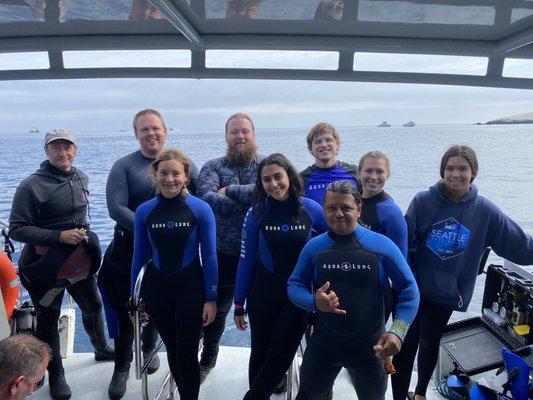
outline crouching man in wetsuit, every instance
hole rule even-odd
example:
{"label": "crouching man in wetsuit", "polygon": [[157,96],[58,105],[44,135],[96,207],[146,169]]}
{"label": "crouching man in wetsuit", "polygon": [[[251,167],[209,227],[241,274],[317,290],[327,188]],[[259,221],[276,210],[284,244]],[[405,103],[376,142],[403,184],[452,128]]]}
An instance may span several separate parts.
{"label": "crouching man in wetsuit", "polygon": [[[288,282],[288,296],[300,308],[319,313],[313,334],[304,355],[297,400],[323,399],[330,389],[341,367],[353,369],[358,399],[373,400],[384,399],[387,383],[384,366],[388,358],[399,352],[404,338],[418,308],[419,294],[413,275],[401,252],[391,240],[356,224],[362,209],[361,195],[350,181],[342,180],[329,184],[324,199],[324,210],[330,231],[312,239],[303,248],[294,271]],[[386,317],[384,299],[384,289],[388,284],[388,278],[399,292],[395,318],[389,331],[385,332]],[[312,288],[317,288],[313,294]]]}

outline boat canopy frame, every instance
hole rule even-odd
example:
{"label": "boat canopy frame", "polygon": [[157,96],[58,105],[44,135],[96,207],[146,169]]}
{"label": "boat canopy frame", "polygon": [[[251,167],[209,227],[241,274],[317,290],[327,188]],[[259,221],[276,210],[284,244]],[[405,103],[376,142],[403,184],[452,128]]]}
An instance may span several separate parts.
{"label": "boat canopy frame", "polygon": [[[533,89],[533,78],[503,77],[505,59],[533,60],[533,0],[345,0],[327,1],[231,0],[226,2],[211,0],[148,0],[122,0],[117,2],[128,8],[142,3],[156,11],[161,19],[140,19],[108,16],[84,17],[76,7],[80,0],[32,0],[46,4],[41,16],[25,19],[19,9],[30,0],[0,1],[0,53],[47,52],[49,69],[0,69],[0,80],[117,78],[269,79],[409,83]],[[206,53],[210,50],[284,50],[310,52],[338,52],[338,64],[335,70],[272,68],[214,68],[206,66]],[[365,71],[353,70],[359,52],[380,54],[435,55],[482,57],[488,60],[484,75],[448,73]],[[93,51],[94,50],[189,50],[191,55],[190,67],[136,67],[127,65],[110,68],[65,68],[64,51]],[[322,18],[318,15],[319,7],[341,7],[342,12]],[[250,14],[232,18],[229,7],[248,6]],[[311,2],[315,13],[303,13]],[[225,13],[215,4],[228,3]],[[265,18],[260,17],[259,7],[265,8]],[[470,19],[465,21],[465,11]],[[382,10],[392,10],[390,14]]]}

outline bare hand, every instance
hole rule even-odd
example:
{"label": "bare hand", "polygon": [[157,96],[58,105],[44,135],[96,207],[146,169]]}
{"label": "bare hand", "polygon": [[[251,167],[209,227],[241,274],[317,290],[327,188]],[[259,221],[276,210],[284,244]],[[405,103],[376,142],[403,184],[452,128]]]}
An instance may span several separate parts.
{"label": "bare hand", "polygon": [[388,357],[396,355],[401,350],[402,342],[397,336],[392,333],[388,332],[383,335],[378,341],[374,347],[375,354],[385,365]]}
{"label": "bare hand", "polygon": [[226,195],[226,187],[223,187],[218,190],[218,194],[225,195]]}
{"label": "bare hand", "polygon": [[85,236],[86,236],[86,231],[83,227],[79,229],[75,228],[69,230],[61,231],[59,241],[61,243],[73,245],[77,245],[83,241]]}
{"label": "bare hand", "polygon": [[204,304],[202,316],[202,322],[203,320],[202,326],[206,326],[213,322],[215,318],[217,310],[216,302],[214,301],[206,301]]}
{"label": "bare hand", "polygon": [[247,327],[247,322],[244,317],[244,315],[239,315],[241,316],[234,316],[234,321],[237,328],[241,331],[246,331]]}
{"label": "bare hand", "polygon": [[324,312],[330,312],[336,314],[345,315],[346,311],[339,308],[340,304],[339,300],[337,296],[334,291],[328,291],[331,282],[327,281],[324,285],[317,290],[315,294],[315,304],[318,310]]}

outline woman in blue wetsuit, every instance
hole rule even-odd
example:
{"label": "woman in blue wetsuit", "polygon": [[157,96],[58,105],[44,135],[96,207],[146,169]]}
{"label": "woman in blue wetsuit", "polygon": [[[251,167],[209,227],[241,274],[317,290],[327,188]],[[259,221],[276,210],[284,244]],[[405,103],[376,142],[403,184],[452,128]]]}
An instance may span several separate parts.
{"label": "woman in blue wetsuit", "polygon": [[[145,276],[144,295],[147,311],[153,319],[156,327],[166,347],[169,366],[179,391],[181,400],[198,399],[200,380],[200,373],[197,355],[201,328],[211,323],[216,313],[217,282],[216,237],[215,219],[211,209],[205,202],[189,194],[186,188],[189,177],[189,161],[185,154],[178,150],[171,149],[162,152],[152,164],[150,171],[159,192],[158,196],[140,205],[135,214],[134,239],[134,250],[132,268],[132,289],[143,265],[148,262],[149,266]],[[201,248],[201,264],[198,250],[199,244]]]}
{"label": "woman in blue wetsuit", "polygon": [[390,161],[386,154],[380,151],[375,150],[365,153],[360,160],[358,170],[358,177],[361,183],[362,189],[362,199],[363,205],[360,222],[373,231],[385,235],[395,243],[406,258],[407,254],[407,225],[401,210],[388,193],[383,190],[386,182],[390,176]]}
{"label": "woman in blue wetsuit", "polygon": [[472,297],[481,259],[485,248],[489,246],[499,255],[513,262],[524,265],[533,264],[533,237],[526,235],[522,229],[491,202],[477,193],[477,188],[473,183],[478,171],[478,161],[474,150],[467,146],[452,146],[444,154],[441,160],[440,173],[442,180],[428,190],[417,194],[412,201],[405,216],[408,226],[408,257],[420,290],[421,301],[418,313],[408,333],[401,351],[393,360],[398,371],[392,378],[394,400],[404,400],[407,396],[415,354],[418,348],[418,379],[414,395],[415,400],[425,399],[427,387],[438,358],[439,341],[453,311],[466,311]]}
{"label": "woman in blue wetsuit", "polygon": [[249,381],[250,389],[244,399],[268,400],[290,365],[307,325],[307,313],[293,305],[287,297],[287,280],[296,264],[301,249],[311,237],[313,232],[321,233],[327,230],[327,225],[323,215],[322,207],[315,201],[302,197],[302,187],[295,169],[282,154],[276,153],[265,158],[259,165],[255,189],[256,204],[250,208],[244,221],[243,228],[240,260],[237,273],[235,301],[235,323],[238,329],[245,330],[247,326],[244,316],[244,305],[246,301],[251,327],[251,351],[249,367]]}

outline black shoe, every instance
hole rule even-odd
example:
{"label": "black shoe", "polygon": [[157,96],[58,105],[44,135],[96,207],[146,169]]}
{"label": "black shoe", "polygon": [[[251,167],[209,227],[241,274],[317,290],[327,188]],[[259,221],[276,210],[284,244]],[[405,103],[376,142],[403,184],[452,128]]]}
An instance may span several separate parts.
{"label": "black shoe", "polygon": [[[160,360],[158,354],[156,353],[149,364],[148,365],[147,370],[146,370],[148,374],[152,374],[156,372],[159,369],[160,365]],[[143,360],[147,360],[151,353],[151,351],[147,351],[149,352],[143,352]]]}
{"label": "black shoe", "polygon": [[200,365],[200,384],[202,384],[205,380],[207,376],[213,367]]}
{"label": "black shoe", "polygon": [[99,351],[95,351],[94,354],[95,361],[111,361],[115,359],[115,353],[114,349],[108,346],[106,346],[103,350]]}
{"label": "black shoe", "polygon": [[283,393],[287,391],[287,375],[285,374],[284,376],[278,384],[276,388],[274,390],[274,394],[279,394]]}
{"label": "black shoe", "polygon": [[129,369],[127,370],[114,370],[112,378],[108,388],[108,395],[109,399],[113,400],[117,400],[121,399],[124,395],[126,391],[127,386],[127,382],[129,375]]}
{"label": "black shoe", "polygon": [[64,372],[56,375],[49,375],[49,384],[50,394],[53,400],[67,400],[71,398],[71,392],[70,388],[65,379]]}

